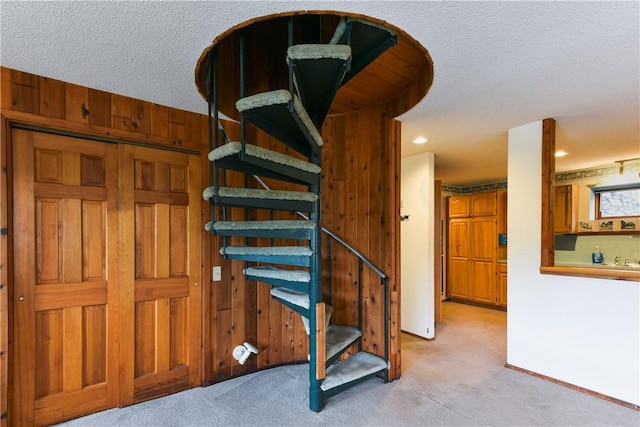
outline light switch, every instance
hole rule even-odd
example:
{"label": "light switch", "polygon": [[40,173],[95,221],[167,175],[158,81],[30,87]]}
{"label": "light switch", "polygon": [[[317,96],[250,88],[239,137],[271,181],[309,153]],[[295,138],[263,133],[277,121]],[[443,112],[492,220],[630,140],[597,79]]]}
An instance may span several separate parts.
{"label": "light switch", "polygon": [[221,266],[213,266],[212,271],[212,281],[221,281]]}

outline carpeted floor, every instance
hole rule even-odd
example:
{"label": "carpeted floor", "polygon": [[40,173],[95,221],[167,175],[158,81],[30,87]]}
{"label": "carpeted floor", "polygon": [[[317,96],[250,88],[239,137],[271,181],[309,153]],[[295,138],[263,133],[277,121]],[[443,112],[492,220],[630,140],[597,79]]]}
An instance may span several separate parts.
{"label": "carpeted floor", "polygon": [[307,365],[284,366],[252,374],[207,387],[194,389],[129,407],[102,412],[68,422],[67,426],[322,426],[618,426],[640,426],[640,412],[569,389],[504,367],[506,356],[506,312],[447,302],[443,304],[443,322],[438,323],[436,341],[429,342],[406,334],[402,335],[402,379],[386,384],[374,378],[328,400],[320,414],[308,410]]}

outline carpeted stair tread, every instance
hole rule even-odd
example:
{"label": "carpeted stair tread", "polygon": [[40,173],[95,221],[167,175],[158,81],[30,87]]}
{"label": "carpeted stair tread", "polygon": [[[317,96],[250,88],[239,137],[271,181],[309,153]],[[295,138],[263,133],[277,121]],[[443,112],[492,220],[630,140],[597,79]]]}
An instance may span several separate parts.
{"label": "carpeted stair tread", "polygon": [[[318,174],[321,172],[321,168],[315,164],[281,153],[277,152],[251,144],[245,144],[245,152],[247,155],[298,169],[311,173]],[[209,153],[208,158],[211,161],[219,160],[229,156],[236,155],[242,151],[242,142],[230,142],[219,147],[213,150]]]}
{"label": "carpeted stair tread", "polygon": [[348,60],[351,56],[351,48],[347,45],[315,44],[303,44],[299,45],[295,45],[288,48],[287,53],[287,60],[326,59],[335,59]]}
{"label": "carpeted stair tread", "polygon": [[270,294],[274,297],[283,300],[287,301],[292,304],[308,310],[309,308],[309,297],[308,293],[293,290],[281,287],[275,287],[270,290]]}
{"label": "carpeted stair tread", "polygon": [[259,266],[257,267],[249,267],[243,270],[245,275],[270,279],[277,279],[294,282],[308,283],[311,279],[309,272],[305,270],[287,270],[269,266]]}
{"label": "carpeted stair tread", "polygon": [[329,44],[350,44],[352,51],[351,68],[344,77],[342,84],[344,84],[361,71],[378,57],[386,50],[396,44],[397,36],[396,32],[382,25],[362,19],[342,18]]}
{"label": "carpeted stair tread", "polygon": [[315,150],[323,146],[323,139],[297,95],[292,96],[288,90],[279,89],[272,91],[256,94],[241,99],[236,102],[236,108],[251,122],[273,136],[302,153],[309,153],[310,144],[315,145]]}
{"label": "carpeted stair tread", "polygon": [[337,354],[356,341],[361,335],[361,331],[355,327],[343,325],[333,324],[328,327],[326,333],[326,360],[330,359]]}
{"label": "carpeted stair tread", "polygon": [[[224,187],[218,187],[218,196],[223,197],[245,198],[254,199],[285,200],[292,200],[312,202],[316,201],[318,199],[318,195],[310,192],[274,190],[268,190],[244,188]],[[214,195],[214,187],[209,187],[203,191],[203,200],[208,200]]]}
{"label": "carpeted stair tread", "polygon": [[241,246],[228,246],[220,248],[220,253],[223,255],[250,255],[273,256],[311,256],[313,253],[309,247],[299,246],[271,246],[263,247]]}
{"label": "carpeted stair tread", "polygon": [[322,391],[327,391],[340,386],[374,374],[387,368],[387,362],[382,358],[366,352],[359,352],[346,359],[330,366],[326,372],[326,377],[321,386]]}
{"label": "carpeted stair tread", "polygon": [[[343,44],[338,45],[316,44],[305,44],[290,46],[287,51],[287,63],[293,67],[294,84],[301,101],[317,129],[321,129],[324,121],[336,94],[349,67],[351,56],[351,47]],[[319,74],[325,77],[319,80]]]}
{"label": "carpeted stair tread", "polygon": [[[285,220],[281,221],[275,220],[268,220],[266,221],[216,221],[213,227],[214,231],[245,230],[312,230],[316,227],[314,221],[300,220]],[[211,231],[211,222],[207,222],[204,228],[208,231]]]}

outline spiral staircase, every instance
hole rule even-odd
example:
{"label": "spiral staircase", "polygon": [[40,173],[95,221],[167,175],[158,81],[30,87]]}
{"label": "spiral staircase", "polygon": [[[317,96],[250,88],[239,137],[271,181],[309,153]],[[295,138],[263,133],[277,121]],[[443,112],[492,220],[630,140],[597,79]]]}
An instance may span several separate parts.
{"label": "spiral staircase", "polygon": [[[325,400],[373,376],[381,376],[386,382],[389,363],[386,358],[363,351],[348,354],[347,350],[361,339],[361,330],[354,326],[340,325],[331,322],[332,307],[322,301],[321,218],[321,151],[324,142],[320,130],[336,93],[340,87],[396,42],[396,33],[384,27],[364,20],[343,17],[339,22],[329,43],[292,44],[292,22],[289,27],[289,46],[286,53],[289,87],[248,96],[243,96],[234,104],[241,115],[241,140],[212,144],[208,157],[211,162],[211,185],[202,194],[212,205],[212,220],[205,225],[211,235],[222,236],[221,254],[228,259],[245,262],[244,274],[247,279],[270,284],[272,298],[301,315],[309,340],[309,398],[311,411],[320,411]],[[277,191],[264,188],[240,188],[224,186],[219,171],[237,171],[256,178],[265,177],[293,184],[302,184],[309,191]],[[230,221],[220,214],[215,218],[213,207],[276,210],[298,212],[299,220]],[[245,122],[251,123],[302,155],[295,157],[260,147],[245,140]],[[215,97],[217,83],[208,77],[210,134],[219,134],[218,107]],[[219,66],[213,50],[209,55],[209,77]],[[272,246],[252,246],[248,244],[258,238],[271,239]],[[227,245],[234,237],[243,237],[246,245]],[[280,240],[297,241],[298,245],[276,245]],[[243,60],[241,59],[241,82],[244,77]]]}

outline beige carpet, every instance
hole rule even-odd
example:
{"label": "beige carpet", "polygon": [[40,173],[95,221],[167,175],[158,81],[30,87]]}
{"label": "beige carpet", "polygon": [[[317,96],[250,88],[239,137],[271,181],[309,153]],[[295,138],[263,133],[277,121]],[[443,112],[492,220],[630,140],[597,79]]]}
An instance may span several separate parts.
{"label": "beige carpet", "polygon": [[506,313],[477,307],[447,302],[443,304],[443,322],[438,324],[436,341],[430,342],[404,334],[402,338],[403,366],[401,379],[388,384],[372,379],[328,400],[320,414],[308,410],[307,365],[299,365],[274,368],[203,388],[199,388],[121,409],[114,409],[65,423],[70,426],[214,426],[411,426],[640,426],[640,412],[581,393],[574,390],[503,367],[506,356]]}

